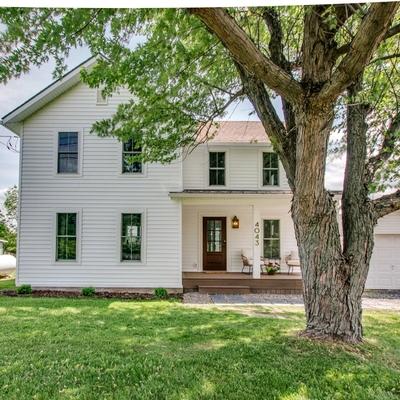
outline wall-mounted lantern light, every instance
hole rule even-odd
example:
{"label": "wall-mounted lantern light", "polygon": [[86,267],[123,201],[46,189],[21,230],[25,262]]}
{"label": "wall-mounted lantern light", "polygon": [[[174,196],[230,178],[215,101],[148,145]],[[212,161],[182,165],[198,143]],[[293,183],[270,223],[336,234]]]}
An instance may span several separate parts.
{"label": "wall-mounted lantern light", "polygon": [[232,223],[231,225],[233,229],[238,229],[239,227],[239,220],[236,215],[232,218]]}

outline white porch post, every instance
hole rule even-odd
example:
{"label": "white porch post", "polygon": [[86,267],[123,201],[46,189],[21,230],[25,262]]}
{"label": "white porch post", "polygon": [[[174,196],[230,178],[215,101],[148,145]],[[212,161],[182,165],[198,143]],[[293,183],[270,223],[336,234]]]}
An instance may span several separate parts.
{"label": "white porch post", "polygon": [[260,260],[261,252],[260,254],[261,238],[261,228],[260,215],[259,211],[257,207],[253,205],[252,207],[253,215],[253,228],[251,233],[253,240],[253,279],[260,279],[261,275]]}

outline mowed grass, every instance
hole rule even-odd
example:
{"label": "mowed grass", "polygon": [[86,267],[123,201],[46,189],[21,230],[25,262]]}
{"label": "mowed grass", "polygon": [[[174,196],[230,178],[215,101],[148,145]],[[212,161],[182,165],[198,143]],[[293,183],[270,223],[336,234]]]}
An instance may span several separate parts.
{"label": "mowed grass", "polygon": [[0,279],[0,290],[5,289],[15,289],[15,279]]}
{"label": "mowed grass", "polygon": [[262,399],[302,400],[307,399],[400,399],[400,314],[388,312],[367,312],[364,318],[366,342],[355,347],[313,342],[297,336],[297,332],[304,327],[304,314],[298,307],[270,308],[260,307],[246,308],[239,312],[187,307],[177,302],[142,302],[88,299],[4,298],[0,299],[0,399]]}

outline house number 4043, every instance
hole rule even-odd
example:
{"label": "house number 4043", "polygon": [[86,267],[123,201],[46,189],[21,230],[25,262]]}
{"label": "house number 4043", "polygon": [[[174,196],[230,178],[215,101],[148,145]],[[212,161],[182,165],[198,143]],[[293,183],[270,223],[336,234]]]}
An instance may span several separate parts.
{"label": "house number 4043", "polygon": [[260,232],[259,222],[256,222],[255,225],[254,230],[254,234],[255,246],[259,246]]}

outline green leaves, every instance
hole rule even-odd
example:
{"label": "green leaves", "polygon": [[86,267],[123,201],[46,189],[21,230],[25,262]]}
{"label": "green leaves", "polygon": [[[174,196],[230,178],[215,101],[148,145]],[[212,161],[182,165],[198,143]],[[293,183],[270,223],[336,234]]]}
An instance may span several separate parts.
{"label": "green leaves", "polygon": [[[82,80],[91,87],[101,87],[104,95],[109,96],[123,88],[131,92],[131,100],[126,104],[121,105],[111,119],[95,122],[92,133],[115,136],[122,140],[133,138],[143,144],[143,161],[168,162],[180,155],[179,147],[195,145],[199,129],[213,119],[223,117],[226,104],[237,96],[241,89],[241,83],[233,60],[215,36],[210,33],[196,17],[181,9],[67,9],[1,8],[0,22],[5,28],[0,34],[0,82],[5,83],[11,78],[28,72],[32,65],[40,66],[52,58],[56,61],[55,76],[60,76],[65,70],[65,60],[72,48],[87,46],[93,55],[99,55],[97,64],[91,71],[82,71]],[[371,111],[368,118],[368,154],[374,157],[382,145],[389,121],[399,110],[400,77],[397,65],[399,58],[390,56],[400,53],[400,34],[381,42],[364,74],[363,87],[356,100],[371,105]],[[333,45],[348,46],[358,29],[368,6],[351,6],[295,7],[274,7],[282,29],[282,52],[291,66],[294,79],[300,80],[302,72],[304,13],[320,10],[325,25],[334,35]],[[264,17],[265,7],[249,8],[228,8],[232,16],[265,56],[269,57],[270,34]],[[394,184],[398,178],[399,161],[397,136],[390,155],[381,165],[376,181],[372,186],[381,189],[388,184]],[[337,109],[342,112],[345,108],[347,93],[343,93]],[[335,125],[344,129],[342,116],[338,114]],[[336,67],[344,53],[339,52]],[[399,14],[393,24],[400,23]],[[337,148],[344,150],[341,142]]]}

